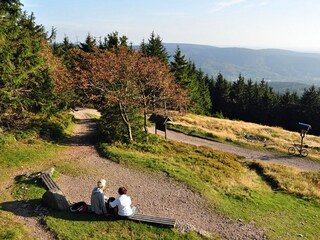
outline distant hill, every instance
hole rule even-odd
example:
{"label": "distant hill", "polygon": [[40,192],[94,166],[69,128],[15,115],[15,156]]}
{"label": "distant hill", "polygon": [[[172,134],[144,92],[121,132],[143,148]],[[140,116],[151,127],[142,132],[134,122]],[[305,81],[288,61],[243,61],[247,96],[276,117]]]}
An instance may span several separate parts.
{"label": "distant hill", "polygon": [[320,86],[320,54],[314,53],[306,53],[275,49],[270,49],[256,50],[244,48],[221,48],[204,45],[173,43],[165,43],[164,45],[169,55],[173,56],[178,44],[184,56],[192,61],[206,73],[212,76],[216,76],[220,71],[226,79],[232,81],[237,79],[240,73],[247,79],[250,78],[254,81],[258,81],[265,80],[277,91],[283,92],[287,89],[300,91],[311,86],[312,84]]}

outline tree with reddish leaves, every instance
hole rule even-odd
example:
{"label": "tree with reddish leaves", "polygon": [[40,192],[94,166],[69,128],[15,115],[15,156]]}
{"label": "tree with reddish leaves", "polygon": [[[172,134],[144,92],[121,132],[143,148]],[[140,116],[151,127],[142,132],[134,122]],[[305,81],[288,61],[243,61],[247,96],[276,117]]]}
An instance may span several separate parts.
{"label": "tree with reddish leaves", "polygon": [[147,130],[146,125],[146,117],[148,112],[154,104],[159,105],[175,94],[171,93],[172,89],[180,90],[174,83],[174,79],[167,66],[157,58],[153,57],[147,57],[138,52],[132,51],[129,48],[121,46],[111,51],[101,50],[96,49],[94,52],[84,52],[79,49],[75,51],[77,61],[75,63],[75,73],[79,86],[86,94],[91,102],[95,105],[98,110],[102,111],[107,107],[112,108],[116,106],[123,122],[126,126],[128,138],[130,142],[134,141],[132,129],[132,118],[134,113],[140,112],[144,112],[144,129]]}
{"label": "tree with reddish leaves", "polygon": [[176,89],[182,90],[174,83],[174,78],[169,69],[167,65],[161,61],[156,57],[152,57],[144,56],[139,53],[135,53],[136,65],[136,69],[134,78],[137,87],[139,91],[139,97],[144,116],[144,129],[147,133],[147,113],[151,111],[155,111],[156,106],[161,107],[161,104],[166,105],[165,103],[171,100],[174,100],[174,94],[172,94],[173,90]]}

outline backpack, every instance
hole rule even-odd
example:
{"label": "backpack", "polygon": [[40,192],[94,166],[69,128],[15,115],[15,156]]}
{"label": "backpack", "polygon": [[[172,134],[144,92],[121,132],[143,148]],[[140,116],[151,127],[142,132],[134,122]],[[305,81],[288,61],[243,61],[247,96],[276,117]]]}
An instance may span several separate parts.
{"label": "backpack", "polygon": [[75,203],[70,206],[70,211],[73,212],[84,213],[88,212],[88,205],[83,201]]}

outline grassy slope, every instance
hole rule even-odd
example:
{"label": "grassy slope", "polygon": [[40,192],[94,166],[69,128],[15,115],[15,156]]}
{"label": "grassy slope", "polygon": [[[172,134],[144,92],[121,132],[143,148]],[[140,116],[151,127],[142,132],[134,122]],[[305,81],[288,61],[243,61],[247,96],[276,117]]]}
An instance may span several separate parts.
{"label": "grassy slope", "polygon": [[[60,146],[37,140],[31,144],[16,142],[10,144],[10,145],[1,147],[0,164],[1,168],[0,173],[0,188],[4,188],[5,185],[11,185],[12,178],[19,172],[27,170],[28,172],[39,171],[48,167],[52,164],[47,160],[52,158],[58,152],[64,151],[65,147]],[[0,223],[0,239],[31,239],[30,230],[26,229],[23,224],[18,221],[11,212],[1,210],[4,207],[1,203],[11,202],[15,200],[23,200],[22,193],[18,195],[11,195],[11,189],[9,189],[0,195],[0,215],[1,220]]]}
{"label": "grassy slope", "polygon": [[[39,171],[53,166],[65,173],[78,175],[79,174],[90,174],[90,172],[85,166],[77,165],[57,159],[56,156],[62,154],[68,147],[50,143],[33,136],[17,141],[13,135],[8,135],[0,146],[1,151],[0,160],[0,188],[8,190],[0,194],[0,239],[33,239],[30,229],[26,228],[22,222],[16,218],[14,214],[9,209],[19,201],[26,201],[33,206],[37,206],[40,202],[41,197],[45,191],[43,185],[33,179],[29,179],[24,176],[16,177],[20,171],[31,173]],[[194,232],[186,234],[182,234],[173,229],[161,228],[145,224],[141,224],[130,221],[107,221],[103,218],[89,214],[87,215],[76,215],[68,212],[62,213],[50,211],[43,219],[49,229],[62,239],[157,239],[205,239],[205,237],[201,236]],[[70,134],[72,131],[72,126],[65,130]],[[14,184],[12,185],[13,178],[15,178]],[[6,188],[9,184],[10,188]]]}
{"label": "grassy slope", "polygon": [[275,239],[299,238],[299,233],[311,239],[316,239],[320,234],[320,221],[318,221],[320,214],[319,191],[320,173],[315,173],[311,175],[299,172],[290,168],[274,165],[260,164],[253,162],[245,163],[235,155],[212,150],[205,147],[196,147],[155,138],[151,138],[153,144],[138,144],[130,145],[116,144],[111,146],[103,145],[102,147],[107,157],[112,159],[118,163],[140,168],[166,172],[170,176],[185,183],[196,191],[201,193],[211,204],[213,208],[222,213],[235,219],[242,219],[246,221],[254,220],[260,227],[265,227],[268,237]]}
{"label": "grassy slope", "polygon": [[[278,127],[271,127],[247,122],[216,118],[190,114],[182,115],[174,112],[170,117],[174,122],[169,126],[172,128],[189,134],[196,135],[211,139],[218,141],[227,142],[242,145],[247,147],[273,151],[287,152],[288,147],[295,143],[299,144],[301,140],[299,132],[291,132]],[[316,160],[320,158],[320,137],[311,135],[307,135],[304,140],[304,144],[308,145],[309,156]],[[310,133],[312,133],[311,129]]]}
{"label": "grassy slope", "polygon": [[[103,146],[103,150],[107,156],[117,162],[133,167],[166,172],[170,176],[185,183],[196,191],[201,193],[213,206],[218,211],[235,219],[242,219],[246,221],[256,220],[258,226],[265,227],[268,237],[272,239],[298,239],[300,233],[309,239],[316,239],[320,234],[320,213],[319,194],[320,178],[319,173],[304,173],[285,167],[274,165],[261,164],[253,162],[245,163],[235,155],[216,151],[203,147],[198,147],[170,142],[156,137],[150,137],[150,144],[143,144],[125,145],[119,144]],[[96,239],[115,239],[119,236],[125,239],[138,238],[185,239],[198,239],[198,235],[194,233],[182,235],[174,231],[131,222],[106,222],[95,216],[72,215],[68,213],[59,213],[51,212],[44,219],[47,225],[63,239],[89,238]],[[7,145],[1,149],[5,154],[0,154],[0,162],[4,167],[1,171],[1,183],[9,181],[9,177],[23,167],[30,169],[39,170],[52,165],[51,157],[58,152],[63,151],[63,147],[33,139],[31,142],[14,142],[12,146]],[[4,220],[0,222],[0,238],[19,239],[28,239],[28,230],[9,212],[0,210],[0,217]],[[10,201],[21,196],[25,199],[38,200],[42,194],[44,188],[20,178],[13,189],[14,195],[11,195],[9,191],[0,196],[0,202]],[[57,168],[65,169],[69,172],[81,172],[80,166],[73,166],[63,162],[55,162]],[[240,130],[233,135],[243,135],[246,129]],[[25,191],[21,186],[27,186],[30,191]],[[9,159],[13,152],[16,157]],[[192,126],[199,123],[191,122]],[[224,123],[219,127],[224,128]],[[227,131],[222,129],[219,132]],[[86,168],[81,171],[86,172]]]}

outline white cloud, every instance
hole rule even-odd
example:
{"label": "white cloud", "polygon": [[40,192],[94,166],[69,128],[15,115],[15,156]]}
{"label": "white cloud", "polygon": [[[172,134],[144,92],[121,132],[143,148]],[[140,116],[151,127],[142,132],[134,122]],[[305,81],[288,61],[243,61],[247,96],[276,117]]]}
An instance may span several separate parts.
{"label": "white cloud", "polygon": [[216,4],[216,6],[215,6],[209,10],[210,13],[217,12],[229,7],[245,2],[247,1],[245,0],[224,0],[226,1],[222,1]]}

